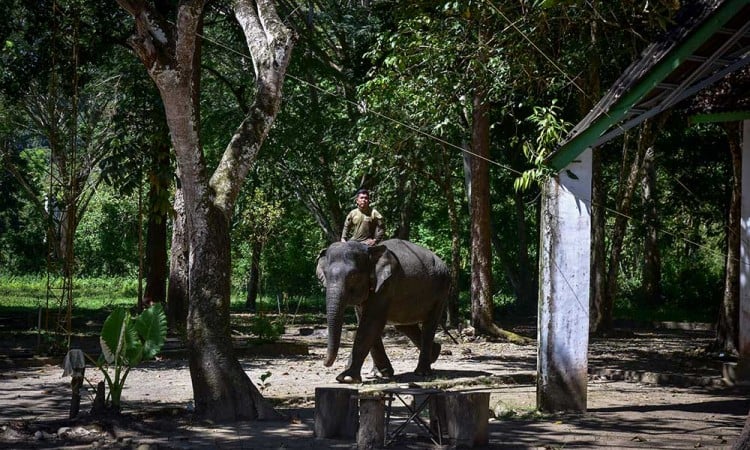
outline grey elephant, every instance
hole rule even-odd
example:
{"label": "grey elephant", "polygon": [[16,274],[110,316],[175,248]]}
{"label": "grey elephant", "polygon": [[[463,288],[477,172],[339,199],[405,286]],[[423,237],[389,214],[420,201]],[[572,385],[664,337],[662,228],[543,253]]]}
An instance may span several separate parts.
{"label": "grey elephant", "polygon": [[430,250],[405,240],[391,239],[372,247],[356,241],[335,242],[319,254],[316,273],[326,290],[328,334],[326,366],[331,366],[335,360],[339,349],[345,306],[354,305],[359,321],[348,367],[335,378],[342,383],[361,383],[361,369],[368,352],[372,355],[374,373],[386,377],[393,377],[393,368],[385,352],[382,340],[382,333],[386,324],[392,324],[412,341],[420,350],[419,358],[415,373],[422,376],[431,374],[431,364],[439,357],[440,345],[434,342],[434,335],[439,324],[449,295],[450,281],[449,271],[445,263]]}

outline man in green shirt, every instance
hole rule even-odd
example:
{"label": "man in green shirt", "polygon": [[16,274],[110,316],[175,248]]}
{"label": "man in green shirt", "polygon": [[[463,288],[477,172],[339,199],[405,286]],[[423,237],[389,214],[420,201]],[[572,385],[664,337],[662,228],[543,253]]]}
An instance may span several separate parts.
{"label": "man in green shirt", "polygon": [[341,241],[353,240],[362,242],[371,246],[376,244],[381,241],[384,235],[383,217],[378,211],[370,207],[369,191],[365,189],[359,189],[356,194],[356,202],[357,208],[351,211],[347,216],[344,224]]}

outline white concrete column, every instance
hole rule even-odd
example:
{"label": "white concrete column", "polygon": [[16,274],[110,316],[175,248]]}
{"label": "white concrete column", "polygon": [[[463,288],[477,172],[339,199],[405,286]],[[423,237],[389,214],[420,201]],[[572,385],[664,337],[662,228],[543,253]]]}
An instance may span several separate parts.
{"label": "white concrete column", "polygon": [[750,373],[750,120],[744,120],[742,127],[742,175],[741,198],[740,263],[740,306],[739,329],[739,377],[748,382]]}
{"label": "white concrete column", "polygon": [[586,411],[587,393],[590,271],[592,151],[588,149],[556,176],[550,179],[543,190],[539,266],[540,264],[538,333],[537,407],[544,412],[563,411]]}

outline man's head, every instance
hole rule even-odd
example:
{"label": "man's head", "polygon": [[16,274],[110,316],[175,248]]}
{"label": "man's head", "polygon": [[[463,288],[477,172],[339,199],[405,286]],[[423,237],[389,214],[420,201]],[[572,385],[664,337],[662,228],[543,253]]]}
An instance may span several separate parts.
{"label": "man's head", "polygon": [[359,189],[355,195],[355,199],[357,207],[361,210],[368,210],[370,201],[369,195],[369,191],[366,189]]}

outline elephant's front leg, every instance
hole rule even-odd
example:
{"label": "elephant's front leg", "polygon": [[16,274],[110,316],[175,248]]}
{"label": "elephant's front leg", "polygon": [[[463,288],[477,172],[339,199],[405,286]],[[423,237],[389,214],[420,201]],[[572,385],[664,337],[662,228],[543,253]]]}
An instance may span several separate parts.
{"label": "elephant's front leg", "polygon": [[366,304],[358,314],[359,318],[359,325],[354,340],[348,368],[336,377],[337,381],[344,383],[357,383],[361,382],[361,370],[364,360],[377,341],[380,341],[380,346],[382,349],[382,342],[380,338],[386,322],[385,314],[379,314],[378,311]]}
{"label": "elephant's front leg", "polygon": [[375,341],[370,352],[373,360],[373,375],[377,377],[388,378],[392,378],[394,374],[394,370],[386,353],[382,339],[382,331],[381,334]]}

